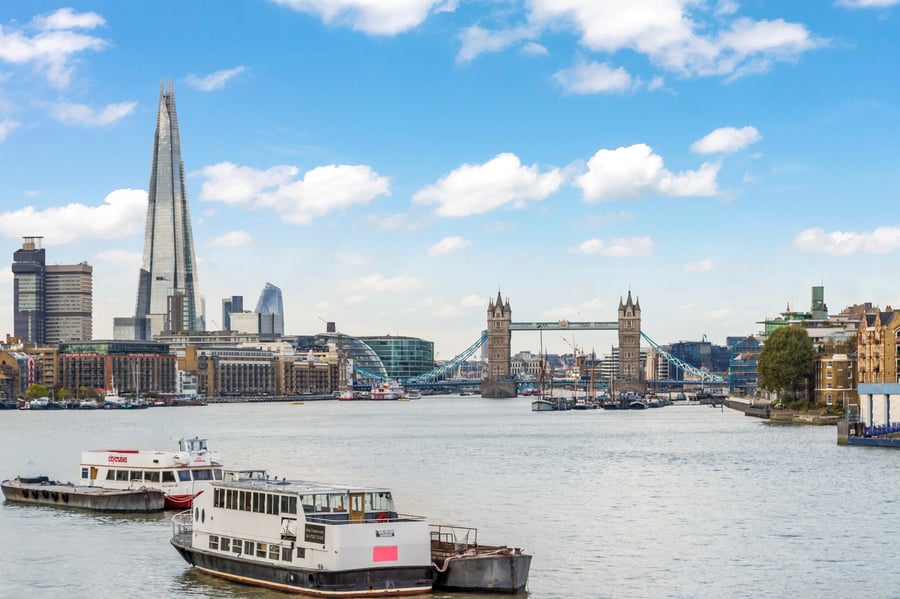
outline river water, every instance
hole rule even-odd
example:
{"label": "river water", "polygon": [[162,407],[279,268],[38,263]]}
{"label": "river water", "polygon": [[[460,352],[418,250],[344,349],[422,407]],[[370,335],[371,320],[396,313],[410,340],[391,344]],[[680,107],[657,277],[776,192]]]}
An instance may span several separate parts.
{"label": "river water", "polygon": [[[887,597],[900,595],[900,500],[900,453],[892,449],[837,447],[834,428],[776,425],[732,411],[702,406],[674,406],[642,411],[531,412],[529,399],[492,400],[475,397],[435,396],[407,402],[307,402],[303,404],[232,404],[140,410],[0,412],[0,446],[4,477],[44,474],[64,481],[77,479],[80,452],[89,449],[173,449],[179,437],[205,436],[229,468],[265,467],[273,476],[391,487],[400,512],[428,516],[431,522],[477,527],[480,542],[522,547],[534,556],[528,587],[530,599],[625,597]],[[0,507],[0,597],[193,597],[274,598],[286,595],[222,581],[191,570],[169,544],[171,515],[117,516],[4,503]],[[474,599],[477,595],[443,594],[458,599]]]}

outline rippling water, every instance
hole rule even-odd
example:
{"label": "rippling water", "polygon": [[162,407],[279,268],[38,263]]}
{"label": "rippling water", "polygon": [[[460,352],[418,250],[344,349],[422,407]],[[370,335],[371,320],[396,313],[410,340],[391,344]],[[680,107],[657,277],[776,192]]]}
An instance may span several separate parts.
{"label": "rippling water", "polygon": [[[42,474],[65,481],[77,478],[81,450],[109,448],[173,449],[178,437],[202,435],[231,467],[263,467],[278,476],[391,487],[400,512],[427,515],[432,522],[478,527],[480,542],[521,546],[534,555],[529,583],[529,598],[897,596],[900,584],[898,532],[900,512],[897,496],[900,452],[886,449],[837,447],[834,428],[783,426],[704,406],[672,406],[654,410],[531,413],[528,399],[498,400],[453,396],[406,402],[308,402],[304,404],[238,404],[123,411],[0,412],[1,478]],[[170,515],[114,516],[3,503],[0,507],[0,597],[281,597],[285,595],[226,582],[192,571],[169,545]],[[473,599],[476,595],[452,594],[459,599]]]}

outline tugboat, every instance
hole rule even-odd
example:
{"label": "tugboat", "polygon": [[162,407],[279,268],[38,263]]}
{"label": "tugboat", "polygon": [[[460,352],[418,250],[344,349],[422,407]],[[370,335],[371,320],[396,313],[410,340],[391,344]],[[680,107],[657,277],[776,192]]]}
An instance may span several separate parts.
{"label": "tugboat", "polygon": [[424,518],[397,514],[390,490],[383,488],[357,488],[304,481],[236,478],[212,483],[212,489],[195,498],[192,509],[174,516],[171,544],[190,565],[203,572],[237,582],[318,597],[371,597],[418,595],[431,593],[433,576],[428,525]]}

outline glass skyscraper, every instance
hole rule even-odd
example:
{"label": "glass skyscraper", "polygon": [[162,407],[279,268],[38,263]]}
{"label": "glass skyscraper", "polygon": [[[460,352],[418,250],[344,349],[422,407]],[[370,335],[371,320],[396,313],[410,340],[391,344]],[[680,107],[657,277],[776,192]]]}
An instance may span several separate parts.
{"label": "glass skyscraper", "polygon": [[161,332],[200,331],[205,330],[197,280],[196,262],[176,111],[174,84],[170,81],[168,90],[161,84],[151,172],[148,190],[148,201],[143,262],[140,272],[135,315],[134,319],[116,319],[115,332],[116,338],[148,339]]}
{"label": "glass skyscraper", "polygon": [[268,282],[267,282],[259,297],[255,312],[260,315],[260,333],[281,336],[284,334],[284,316],[282,294],[280,288]]}

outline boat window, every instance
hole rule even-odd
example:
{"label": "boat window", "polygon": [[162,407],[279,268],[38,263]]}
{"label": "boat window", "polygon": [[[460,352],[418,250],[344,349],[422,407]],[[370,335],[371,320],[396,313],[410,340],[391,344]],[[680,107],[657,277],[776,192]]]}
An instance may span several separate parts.
{"label": "boat window", "polygon": [[117,470],[116,473],[116,481],[128,481],[129,477],[129,472],[126,470]]}
{"label": "boat window", "polygon": [[130,472],[130,479],[133,480],[140,480],[144,479],[144,472],[135,470]]}
{"label": "boat window", "polygon": [[301,503],[304,512],[315,512],[315,505],[314,500],[315,496],[311,495],[307,495],[305,496],[301,495],[300,498]]}
{"label": "boat window", "polygon": [[305,547],[297,547],[296,550],[297,558],[300,559],[305,559]]}
{"label": "boat window", "polygon": [[345,512],[349,503],[349,499],[347,494],[331,494],[330,497],[330,504],[333,512]]}
{"label": "boat window", "polygon": [[279,496],[271,494],[266,494],[266,513],[269,514],[279,515]]}
{"label": "boat window", "polygon": [[222,480],[223,478],[223,470],[221,469],[213,469],[213,475],[215,480]]}
{"label": "boat window", "polygon": [[150,472],[145,472],[145,475],[146,479],[152,482],[160,482],[160,472],[158,471],[148,471]]}
{"label": "boat window", "polygon": [[280,559],[281,548],[276,545],[269,545],[269,559],[276,560]]}
{"label": "boat window", "polygon": [[173,471],[163,471],[162,476],[162,482],[165,483],[169,482],[174,484],[175,480],[175,475]]}
{"label": "boat window", "polygon": [[393,504],[390,492],[380,492],[376,493],[366,493],[366,511],[386,512],[393,511]]}
{"label": "boat window", "polygon": [[244,511],[252,511],[251,508],[252,492],[242,492],[243,498],[243,506],[241,509]]}
{"label": "boat window", "polygon": [[89,468],[85,467],[81,469],[81,478],[86,480],[89,476]]}
{"label": "boat window", "polygon": [[226,552],[230,550],[230,538],[226,537],[222,537],[220,540],[220,548],[222,551],[226,551]]}
{"label": "boat window", "polygon": [[265,511],[260,508],[260,493],[255,493],[255,491],[252,495],[252,512],[260,512]]}
{"label": "boat window", "polygon": [[290,547],[281,547],[281,557],[282,561],[292,562],[292,552]]}
{"label": "boat window", "polygon": [[115,470],[110,469],[109,471],[108,469],[106,476],[106,480],[115,480]]}
{"label": "boat window", "polygon": [[193,470],[193,476],[194,480],[212,480],[212,472],[208,468],[203,470]]}
{"label": "boat window", "polygon": [[316,512],[326,512],[331,511],[328,502],[328,495],[322,495],[313,495],[314,504]]}
{"label": "boat window", "polygon": [[210,535],[209,538],[209,548],[212,549],[218,549],[219,547],[219,537],[215,535]]}
{"label": "boat window", "polygon": [[256,556],[263,558],[267,557],[267,552],[268,546],[264,543],[257,544]]}
{"label": "boat window", "polygon": [[223,498],[224,490],[222,489],[216,488],[213,490],[213,494],[214,500],[213,507],[219,508],[223,507]]}
{"label": "boat window", "polygon": [[177,470],[179,481],[183,482],[187,482],[191,480],[191,475],[190,471],[184,470],[179,470],[178,472]]}
{"label": "boat window", "polygon": [[251,541],[244,541],[244,554],[246,555],[250,555],[252,556],[254,552],[254,543]]}
{"label": "boat window", "polygon": [[240,555],[242,552],[242,544],[241,540],[237,539],[234,539],[234,541],[232,545],[232,552]]}
{"label": "boat window", "polygon": [[293,514],[297,513],[297,496],[285,496],[280,497],[281,504],[280,509],[282,513]]}

